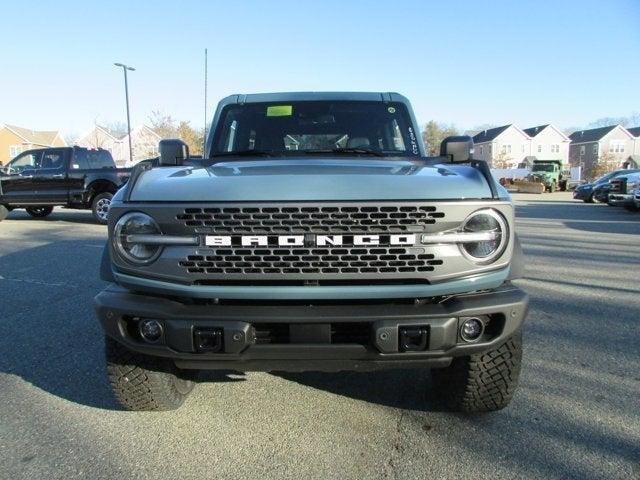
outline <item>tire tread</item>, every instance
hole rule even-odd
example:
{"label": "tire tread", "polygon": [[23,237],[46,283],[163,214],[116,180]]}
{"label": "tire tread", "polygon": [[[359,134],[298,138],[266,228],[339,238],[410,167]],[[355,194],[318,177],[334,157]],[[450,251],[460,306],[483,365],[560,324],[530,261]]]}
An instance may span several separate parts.
{"label": "tire tread", "polygon": [[141,411],[160,411],[177,409],[182,403],[193,387],[192,383],[188,384],[188,391],[180,393],[175,383],[179,373],[177,368],[170,362],[160,358],[152,357],[132,352],[113,339],[105,336],[105,350],[107,362],[107,374],[113,393],[120,404],[128,410]]}
{"label": "tire tread", "polygon": [[521,368],[522,350],[522,335],[519,331],[496,348],[485,352],[455,359],[449,367],[432,371],[432,376],[437,393],[450,409],[467,413],[488,412],[502,409],[510,403],[516,389]]}

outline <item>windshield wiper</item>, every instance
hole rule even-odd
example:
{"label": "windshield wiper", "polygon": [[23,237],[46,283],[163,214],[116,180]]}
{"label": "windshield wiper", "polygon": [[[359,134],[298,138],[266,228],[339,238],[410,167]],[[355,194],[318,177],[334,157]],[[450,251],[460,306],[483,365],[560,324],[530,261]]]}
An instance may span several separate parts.
{"label": "windshield wiper", "polygon": [[381,152],[373,149],[360,147],[356,147],[352,148],[345,148],[323,149],[306,149],[301,151],[308,154],[354,154],[369,155],[381,157],[386,156]]}
{"label": "windshield wiper", "polygon": [[240,156],[272,156],[274,151],[266,150],[259,150],[247,149],[249,150],[244,150],[224,152],[216,153],[211,156],[215,157]]}

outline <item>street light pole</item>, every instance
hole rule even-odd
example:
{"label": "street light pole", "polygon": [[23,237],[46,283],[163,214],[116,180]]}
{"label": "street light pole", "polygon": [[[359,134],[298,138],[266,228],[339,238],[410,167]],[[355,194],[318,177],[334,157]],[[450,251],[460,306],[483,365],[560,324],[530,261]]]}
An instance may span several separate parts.
{"label": "street light pole", "polygon": [[129,163],[132,163],[132,143],[131,138],[130,115],[128,89],[127,70],[135,71],[135,68],[126,65],[121,63],[114,63],[115,66],[123,68],[124,75],[125,89],[126,106],[127,120],[127,126],[129,149]]}

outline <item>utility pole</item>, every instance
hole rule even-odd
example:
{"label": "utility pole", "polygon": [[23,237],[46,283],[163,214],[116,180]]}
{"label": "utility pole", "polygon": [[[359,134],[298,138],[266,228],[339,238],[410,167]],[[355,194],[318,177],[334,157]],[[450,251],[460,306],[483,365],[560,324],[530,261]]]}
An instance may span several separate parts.
{"label": "utility pole", "polygon": [[207,50],[205,47],[204,55],[205,53],[204,76],[204,120],[203,143],[203,150],[202,155],[205,159],[206,146],[207,134],[207,86],[208,64]]}
{"label": "utility pole", "polygon": [[126,106],[127,120],[127,126],[129,149],[129,163],[132,164],[132,146],[131,135],[130,116],[129,101],[128,90],[128,86],[127,71],[135,71],[135,68],[126,65],[121,63],[114,63],[115,66],[123,68],[124,75],[125,89]]}

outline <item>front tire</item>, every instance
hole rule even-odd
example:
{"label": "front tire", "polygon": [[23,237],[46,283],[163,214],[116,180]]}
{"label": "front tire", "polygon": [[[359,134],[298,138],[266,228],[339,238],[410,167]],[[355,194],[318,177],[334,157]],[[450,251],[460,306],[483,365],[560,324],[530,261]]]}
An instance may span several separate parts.
{"label": "front tire", "polygon": [[193,379],[194,375],[179,370],[170,360],[158,357],[153,357],[133,352],[111,338],[105,336],[105,348],[108,378],[113,392],[117,400],[125,409],[133,411],[159,411],[174,410],[181,406],[186,398],[195,386]]}
{"label": "front tire", "polygon": [[45,218],[53,212],[54,207],[50,206],[38,206],[36,207],[27,207],[26,212],[31,216],[35,218]]}
{"label": "front tire", "polygon": [[469,356],[455,358],[448,368],[432,370],[432,380],[436,394],[449,410],[470,413],[490,412],[502,409],[510,403],[517,386],[521,367],[522,351],[522,335],[520,330],[504,343],[490,350]]}
{"label": "front tire", "polygon": [[108,192],[104,192],[99,194],[95,196],[92,202],[92,210],[94,218],[99,224],[106,225],[108,222],[108,212],[113,196],[114,195]]}

